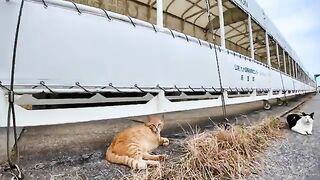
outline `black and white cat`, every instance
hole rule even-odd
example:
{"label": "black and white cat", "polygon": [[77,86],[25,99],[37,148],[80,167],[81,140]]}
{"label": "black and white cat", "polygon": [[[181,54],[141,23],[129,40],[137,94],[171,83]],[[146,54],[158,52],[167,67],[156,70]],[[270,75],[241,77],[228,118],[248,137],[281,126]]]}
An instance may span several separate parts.
{"label": "black and white cat", "polygon": [[313,121],[314,112],[310,114],[305,114],[307,113],[302,112],[300,116],[300,114],[291,114],[287,116],[287,121],[289,125],[289,128],[294,131],[304,135],[311,135],[312,133],[313,123],[314,119]]}

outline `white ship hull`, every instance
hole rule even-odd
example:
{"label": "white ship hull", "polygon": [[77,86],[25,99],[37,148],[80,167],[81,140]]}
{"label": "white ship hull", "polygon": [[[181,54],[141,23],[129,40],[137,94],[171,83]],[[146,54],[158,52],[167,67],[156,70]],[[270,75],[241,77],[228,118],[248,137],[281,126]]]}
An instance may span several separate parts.
{"label": "white ship hull", "polygon": [[[32,126],[70,123],[153,114],[221,106],[220,88],[216,55],[215,50],[220,64],[222,86],[226,97],[226,105],[246,103],[257,101],[267,101],[271,99],[282,99],[300,94],[315,92],[315,84],[307,83],[291,77],[280,71],[250,58],[198,39],[158,26],[153,26],[146,22],[134,19],[132,24],[130,18],[109,11],[110,21],[102,10],[82,5],[78,5],[81,15],[76,12],[72,3],[52,0],[46,1],[50,7],[44,8],[42,1],[32,1],[26,0],[23,9],[18,41],[15,80],[17,126]],[[17,0],[0,2],[0,82],[7,88],[10,84],[10,74],[12,59],[12,52],[20,2]],[[141,103],[126,105],[44,109],[30,110],[21,107],[27,105],[56,105],[102,103],[137,102]],[[91,94],[86,98],[66,98],[46,99],[36,98],[31,95],[42,92],[49,94]],[[2,88],[0,98],[0,127],[6,126],[6,117],[2,115],[7,113],[7,89]],[[125,94],[136,92],[144,96],[130,97],[106,97],[104,93]],[[180,92],[175,96],[167,96],[171,92]]]}

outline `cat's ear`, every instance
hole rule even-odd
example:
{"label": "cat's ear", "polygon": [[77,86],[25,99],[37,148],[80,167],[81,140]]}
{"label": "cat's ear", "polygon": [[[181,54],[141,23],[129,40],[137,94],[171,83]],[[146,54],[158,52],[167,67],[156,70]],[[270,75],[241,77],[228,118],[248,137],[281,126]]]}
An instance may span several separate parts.
{"label": "cat's ear", "polygon": [[146,122],[150,122],[152,118],[150,115],[146,117],[148,118],[147,119]]}
{"label": "cat's ear", "polygon": [[144,123],[145,125],[149,127],[151,123],[152,124],[151,122],[152,120],[151,116],[147,116],[147,118],[145,122]]}
{"label": "cat's ear", "polygon": [[158,133],[158,128],[157,127],[152,120],[153,120],[153,117],[152,116],[148,116],[147,119],[146,123],[145,124],[146,126],[150,128],[153,133]]}
{"label": "cat's ear", "polygon": [[310,116],[313,120],[314,113],[314,112],[310,114]]}
{"label": "cat's ear", "polygon": [[302,112],[300,113],[304,116],[308,115],[304,113],[306,112]]}
{"label": "cat's ear", "polygon": [[151,130],[153,133],[158,133],[158,127],[157,129],[156,125],[152,124],[149,124],[148,126]]}

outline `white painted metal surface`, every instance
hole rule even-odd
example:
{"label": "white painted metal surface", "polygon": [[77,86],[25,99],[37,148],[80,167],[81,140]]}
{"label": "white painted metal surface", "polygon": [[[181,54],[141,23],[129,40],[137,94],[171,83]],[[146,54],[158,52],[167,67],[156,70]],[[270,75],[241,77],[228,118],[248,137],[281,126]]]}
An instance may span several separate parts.
{"label": "white painted metal surface", "polygon": [[[59,6],[51,6],[45,9],[42,4],[31,1],[26,1],[22,17],[17,56],[16,74],[15,85],[38,85],[40,81],[44,81],[49,86],[74,86],[75,82],[79,82],[84,86],[106,86],[110,83],[117,87],[132,87],[135,83],[142,87],[154,87],[158,84],[163,87],[186,87],[190,86],[194,88],[207,87],[219,87],[218,83],[214,50],[210,48],[207,42],[202,41],[201,46],[196,38],[189,37],[190,42],[186,42],[185,35],[175,32],[176,39],[172,37],[169,30],[163,28],[161,32],[155,33],[150,25],[146,27],[138,25],[134,27],[129,23],[118,20],[108,21],[105,16],[98,16],[84,12],[80,15],[73,9],[66,9]],[[268,81],[268,68],[252,61],[239,54],[219,48],[218,56],[221,60],[221,67],[224,88],[268,88],[277,89],[281,88],[281,83],[273,83],[273,88],[263,83]],[[0,69],[0,78],[3,84],[9,84],[9,71],[11,63],[10,49],[6,47],[12,47],[12,34],[8,36],[8,32],[14,32],[15,24],[8,21],[14,17],[0,16],[2,22],[11,26],[1,30],[0,37],[5,40],[0,44],[6,48],[0,49],[1,62]],[[18,8],[17,1],[12,1],[2,4],[0,13],[9,8]],[[241,81],[241,75],[245,78]]]}
{"label": "white painted metal surface", "polygon": [[[154,87],[158,84],[165,87],[189,87],[210,87],[214,85],[214,77],[216,77],[214,53],[205,41],[201,47],[197,40],[191,38],[188,44],[184,38],[173,38],[168,31],[155,33],[152,29],[141,26],[134,27],[129,23],[118,20],[108,21],[105,16],[98,16],[87,13],[78,14],[74,9],[67,9],[55,6],[44,8],[42,4],[26,1],[23,12],[19,38],[19,48],[17,52],[16,85],[33,85],[43,81],[48,85],[58,85],[73,86],[77,81],[86,86],[105,86],[111,83],[118,87],[132,87],[135,83],[142,87]],[[7,68],[11,65],[10,58],[0,58],[9,60],[0,62],[0,71],[5,68],[6,74],[1,74],[0,78],[4,85],[9,83]],[[14,2],[10,1],[1,6],[0,13]],[[7,17],[1,14],[0,22],[7,24]],[[9,47],[13,38],[1,43]],[[14,32],[15,24],[8,31]],[[0,56],[6,53],[0,49]],[[1,31],[1,36],[7,35]]]}

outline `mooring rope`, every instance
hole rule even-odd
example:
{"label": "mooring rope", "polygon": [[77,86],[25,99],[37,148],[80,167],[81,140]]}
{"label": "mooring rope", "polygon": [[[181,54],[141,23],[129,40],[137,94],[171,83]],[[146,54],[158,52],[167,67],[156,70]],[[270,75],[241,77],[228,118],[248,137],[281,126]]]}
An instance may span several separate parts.
{"label": "mooring rope", "polygon": [[[18,42],[18,38],[19,32],[22,13],[23,8],[24,4],[24,0],[21,0],[21,4],[20,6],[17,24],[16,28],[14,44],[11,70],[11,74],[10,87],[8,93],[8,104],[7,125],[7,156],[9,167],[7,171],[9,170],[11,175],[18,179],[23,179],[23,175],[18,165],[19,161],[19,152],[17,138],[16,118],[15,114],[14,101],[14,94],[15,96],[14,89],[14,81],[15,69],[16,55]],[[14,139],[14,146],[16,159],[16,163],[13,162],[10,156],[11,156],[10,151],[10,134],[11,114],[12,116],[13,125]]]}
{"label": "mooring rope", "polygon": [[[218,74],[219,80],[220,90],[222,105],[222,109],[223,115],[225,122],[224,126],[226,130],[230,125],[229,121],[227,117],[226,104],[225,102],[224,91],[222,83],[221,73],[220,70],[219,59],[216,48],[216,46],[214,43],[214,48],[216,61]],[[205,0],[206,2],[207,14],[208,20],[208,24],[209,22],[212,30],[214,29],[214,28],[213,24],[211,20],[210,8],[210,4],[209,0]]]}

